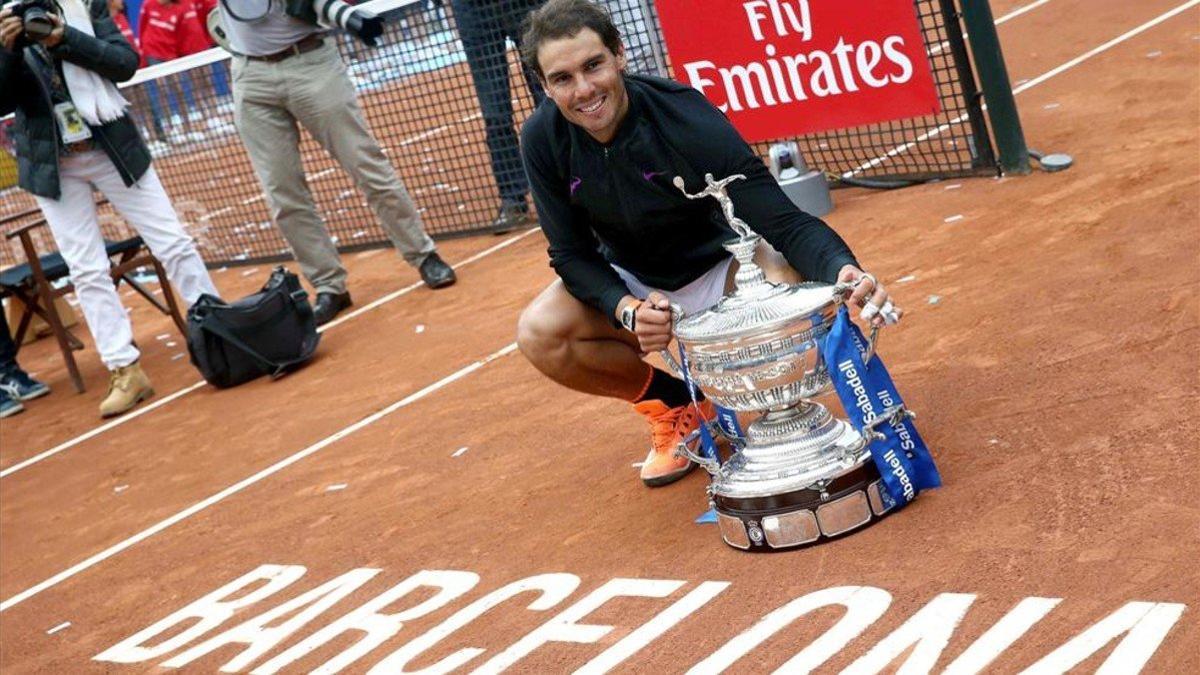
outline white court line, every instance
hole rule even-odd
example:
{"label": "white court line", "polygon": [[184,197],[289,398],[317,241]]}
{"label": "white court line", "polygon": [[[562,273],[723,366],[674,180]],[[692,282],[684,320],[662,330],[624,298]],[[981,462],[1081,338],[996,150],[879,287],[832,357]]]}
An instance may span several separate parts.
{"label": "white court line", "polygon": [[207,221],[215,217],[223,214],[233,210],[234,207],[230,206],[228,207],[224,207],[215,211],[208,213],[204,215],[199,218],[200,221]]}
{"label": "white court line", "polygon": [[[1042,83],[1127,40],[1199,4],[1200,0],[1189,1],[1081,55],[1043,74],[1028,81],[1012,90],[1014,96]],[[954,125],[967,119],[970,114],[964,114],[918,137],[913,141],[897,146],[884,155],[875,158],[850,171],[844,172],[842,177],[851,177],[868,169],[873,168],[894,157],[931,138],[939,135]],[[987,105],[983,104],[982,109],[987,110]]]}
{"label": "white court line", "polygon": [[[122,425],[163,406],[205,385],[205,381],[201,380],[164,398],[158,399],[151,403],[28,459],[0,471],[1,479],[64,451],[118,426]],[[318,328],[322,332],[393,300],[421,286],[423,282],[416,282],[372,302]],[[513,244],[540,229],[534,228],[505,240],[457,263],[455,267],[462,267]]]}
{"label": "white court line", "polygon": [[[0,603],[1,612],[119,553],[259,481],[345,437],[404,406],[480,368],[491,361],[508,354],[516,349],[516,343],[512,343],[483,359],[441,380],[301,451],[135,535]],[[1182,5],[1030,81],[1020,91],[1030,88],[1066,70],[1199,4],[1200,0],[1190,0]],[[528,236],[529,231],[518,236]]]}
{"label": "white court line", "polygon": [[[998,26],[1010,20],[1050,2],[1052,0],[1039,0],[1028,5],[1018,8],[994,21],[994,25]],[[931,56],[937,54],[949,47],[949,42],[943,41],[927,52]],[[964,32],[963,35],[964,40],[969,39],[969,34]]]}
{"label": "white court line", "polygon": [[154,525],[106,549],[26,590],[0,602],[0,613],[37,594],[62,582],[104,561],[262,480],[316,453],[332,444],[462,378],[478,370],[489,363],[514,352],[518,347],[514,342],[394,403],[304,449]]}
{"label": "white court line", "polygon": [[[417,288],[423,286],[423,282],[418,281],[376,300],[354,311],[344,315],[322,326],[319,330],[330,328],[369,311]],[[509,246],[534,233],[539,232],[541,228],[532,228],[471,256],[461,261],[454,266],[456,268],[469,264]]]}
{"label": "white court line", "polygon": [[37,455],[0,471],[0,478],[5,477],[99,435],[108,430],[137,418],[171,402],[204,385],[205,381],[201,381],[176,392],[164,398],[156,399],[151,403],[114,420],[100,426]]}
{"label": "white court line", "polygon": [[404,140],[398,144],[402,147],[407,146],[411,144],[441,133],[451,127],[448,126],[442,126],[422,133]]}
{"label": "white court line", "polygon": [[996,20],[994,25],[1000,25],[1010,20],[1050,2],[1050,0],[1037,0],[1037,1],[1025,6],[1018,8]]}

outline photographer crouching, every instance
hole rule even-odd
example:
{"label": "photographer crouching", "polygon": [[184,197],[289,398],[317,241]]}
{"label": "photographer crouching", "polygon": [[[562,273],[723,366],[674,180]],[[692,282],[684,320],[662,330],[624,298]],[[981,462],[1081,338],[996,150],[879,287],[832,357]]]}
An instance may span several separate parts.
{"label": "photographer crouching", "polygon": [[14,135],[20,186],[35,196],[68,268],[83,313],[104,365],[111,371],[109,389],[99,408],[103,418],[123,413],[154,394],[149,380],[138,363],[140,353],[133,343],[131,324],[112,281],[93,196],[94,185],[146,242],[189,307],[203,293],[219,295],[191,239],[184,230],[151,163],[150,155],[126,109],[128,104],[113,83],[132,78],[140,59],[110,18],[106,0],[16,0],[0,8],[0,116],[15,111]]}

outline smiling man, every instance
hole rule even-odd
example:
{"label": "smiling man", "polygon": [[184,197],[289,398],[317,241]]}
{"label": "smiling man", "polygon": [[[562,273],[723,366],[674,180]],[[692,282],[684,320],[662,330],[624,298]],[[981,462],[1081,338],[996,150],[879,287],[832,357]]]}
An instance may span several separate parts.
{"label": "smiling man", "polygon": [[715,200],[689,200],[671,182],[680,175],[691,192],[703,188],[705,172],[720,177],[744,173],[748,179],[728,186],[738,215],[766,239],[755,258],[771,280],[790,283],[806,279],[828,282],[865,279],[850,298],[863,309],[863,318],[877,322],[888,297],[882,286],[861,270],[846,243],[823,222],[797,209],[727,119],[696,90],[670,80],[625,74],[625,52],[617,28],[602,8],[586,0],[552,0],[528,17],[521,56],[540,79],[550,100],[539,107],[522,129],[522,155],[541,225],[549,242],[550,264],[560,276],[522,312],[517,341],[524,355],[546,376],[577,391],[628,400],[651,425],[651,449],[640,472],[644,484],[657,487],[680,479],[695,466],[674,449],[714,411],[708,401],[694,407],[683,381],[644,362],[644,355],[666,348],[671,338],[670,302],[678,303],[689,315],[714,305],[732,285],[736,264],[721,244],[735,236]]}

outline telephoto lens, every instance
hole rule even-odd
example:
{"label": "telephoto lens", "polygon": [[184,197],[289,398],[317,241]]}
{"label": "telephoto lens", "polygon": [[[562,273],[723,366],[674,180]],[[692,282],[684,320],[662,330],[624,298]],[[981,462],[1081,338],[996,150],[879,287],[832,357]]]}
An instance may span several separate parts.
{"label": "telephoto lens", "polygon": [[2,6],[11,11],[12,15],[22,20],[23,36],[26,41],[38,41],[50,35],[55,27],[49,16],[50,12],[56,11],[55,5],[45,0],[14,0]]}
{"label": "telephoto lens", "polygon": [[40,6],[30,6],[25,12],[23,18],[24,31],[27,37],[32,40],[40,40],[50,35],[53,30],[54,26],[49,17],[47,10]]}

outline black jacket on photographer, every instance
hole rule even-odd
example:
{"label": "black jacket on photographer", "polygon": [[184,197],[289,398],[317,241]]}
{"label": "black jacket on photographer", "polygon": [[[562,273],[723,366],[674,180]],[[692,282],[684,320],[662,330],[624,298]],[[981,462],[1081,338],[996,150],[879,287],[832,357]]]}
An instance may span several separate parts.
{"label": "black jacket on photographer", "polygon": [[[58,168],[61,146],[58,127],[53,112],[53,82],[57,70],[61,81],[60,60],[68,61],[115,82],[129,80],[137,70],[139,58],[110,17],[106,0],[90,0],[89,7],[95,38],[67,25],[60,43],[50,49],[35,44],[11,50],[0,47],[0,116],[15,111],[14,139],[17,155],[20,187],[43,198],[58,199],[61,195]],[[97,127],[89,125],[96,146],[110,157],[127,186],[133,184],[149,169],[151,157],[133,121],[127,115]]]}

